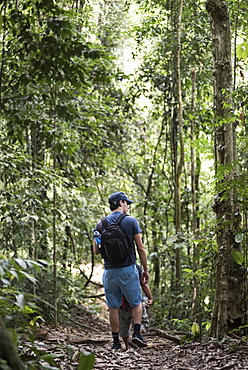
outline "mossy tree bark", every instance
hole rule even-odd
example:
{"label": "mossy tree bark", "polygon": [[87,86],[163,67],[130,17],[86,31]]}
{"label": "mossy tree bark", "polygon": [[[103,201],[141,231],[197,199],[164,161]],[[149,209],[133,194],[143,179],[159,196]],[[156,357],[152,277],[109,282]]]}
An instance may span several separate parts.
{"label": "mossy tree bark", "polygon": [[218,249],[218,257],[216,269],[216,282],[214,307],[212,319],[210,336],[215,337],[222,337],[234,328],[238,328],[242,323],[243,314],[242,309],[242,296],[243,274],[242,266],[234,261],[233,255],[233,251],[240,252],[241,246],[236,242],[235,238],[240,226],[240,217],[232,184],[237,176],[236,159],[236,144],[235,121],[233,116],[232,85],[231,42],[230,22],[228,6],[225,1],[211,0],[206,1],[206,8],[210,15],[210,20],[213,44],[214,105],[215,125],[215,160],[216,176],[218,180],[217,187],[217,195],[212,209],[216,212],[217,222],[217,230],[216,230]]}

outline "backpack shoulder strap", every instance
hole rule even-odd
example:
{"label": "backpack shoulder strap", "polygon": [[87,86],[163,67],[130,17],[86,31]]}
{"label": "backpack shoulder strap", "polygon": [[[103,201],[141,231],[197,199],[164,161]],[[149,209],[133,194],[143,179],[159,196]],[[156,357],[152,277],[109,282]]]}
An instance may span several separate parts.
{"label": "backpack shoulder strap", "polygon": [[[128,216],[128,215],[123,213],[117,218],[116,225],[118,225],[124,217]],[[130,245],[133,245],[133,243],[130,239],[125,230],[120,226],[120,227],[124,233],[126,235],[127,239],[128,240]]]}
{"label": "backpack shoulder strap", "polygon": [[124,217],[128,215],[123,213],[120,215],[119,216],[116,221],[116,224],[119,224]]}
{"label": "backpack shoulder strap", "polygon": [[107,227],[108,223],[106,217],[101,220],[103,228],[104,229]]}
{"label": "backpack shoulder strap", "polygon": [[[102,225],[102,230],[104,230],[108,225],[108,223],[106,217],[102,219],[101,220],[98,224],[97,228],[100,233],[101,231],[101,227]],[[121,213],[117,219],[115,224],[117,224],[115,225],[119,224],[124,217],[128,215],[127,214]]]}

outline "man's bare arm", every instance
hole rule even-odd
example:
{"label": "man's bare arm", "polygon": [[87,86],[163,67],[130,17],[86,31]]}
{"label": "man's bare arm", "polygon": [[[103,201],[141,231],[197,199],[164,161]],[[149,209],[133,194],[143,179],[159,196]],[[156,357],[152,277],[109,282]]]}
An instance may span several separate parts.
{"label": "man's bare arm", "polygon": [[146,253],[140,234],[136,234],[134,237],[135,242],[137,247],[137,249],[141,263],[143,267],[142,279],[142,283],[144,283],[148,282],[149,278],[148,267]]}
{"label": "man's bare arm", "polygon": [[99,248],[96,242],[95,241],[94,239],[93,246],[93,253],[96,255],[100,254]]}

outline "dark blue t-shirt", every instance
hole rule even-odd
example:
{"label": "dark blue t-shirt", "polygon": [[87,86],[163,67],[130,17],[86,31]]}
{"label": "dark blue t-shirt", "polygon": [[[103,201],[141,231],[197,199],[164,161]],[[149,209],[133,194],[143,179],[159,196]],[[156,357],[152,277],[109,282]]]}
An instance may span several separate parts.
{"label": "dark blue t-shirt", "polygon": [[[128,215],[122,219],[119,225],[126,233],[132,243],[132,248],[130,252],[130,255],[124,260],[120,262],[116,262],[108,261],[104,260],[104,268],[106,269],[110,269],[124,267],[131,265],[136,263],[136,257],[134,241],[134,235],[136,235],[142,232],[142,231],[138,222],[134,217]],[[117,219],[120,215],[123,212],[118,211],[114,212],[113,212],[106,217],[108,224],[113,223],[115,223]],[[101,220],[100,223],[100,232],[104,231],[103,230]]]}

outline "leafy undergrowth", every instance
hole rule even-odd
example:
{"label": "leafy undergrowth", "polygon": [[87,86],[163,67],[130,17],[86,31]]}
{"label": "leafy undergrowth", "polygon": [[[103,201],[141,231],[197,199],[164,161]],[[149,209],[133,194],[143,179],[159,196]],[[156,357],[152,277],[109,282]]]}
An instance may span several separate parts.
{"label": "leafy undergrowth", "polygon": [[[248,344],[244,338],[240,339],[226,338],[222,341],[212,340],[181,345],[165,338],[162,331],[159,331],[154,328],[150,328],[146,336],[148,347],[136,350],[132,349],[127,351],[123,349],[116,351],[109,350],[112,342],[109,326],[107,319],[98,315],[85,311],[81,311],[73,314],[73,323],[65,323],[56,329],[50,326],[45,326],[36,330],[34,344],[37,349],[48,356],[51,355],[54,360],[54,365],[47,366],[44,357],[37,369],[53,369],[70,370],[79,369],[79,360],[82,353],[91,353],[95,355],[95,364],[93,369],[155,369],[192,370],[196,369],[207,370],[248,369]],[[19,351],[23,354],[30,352],[30,343],[23,337]],[[85,369],[82,365],[81,369]]]}

